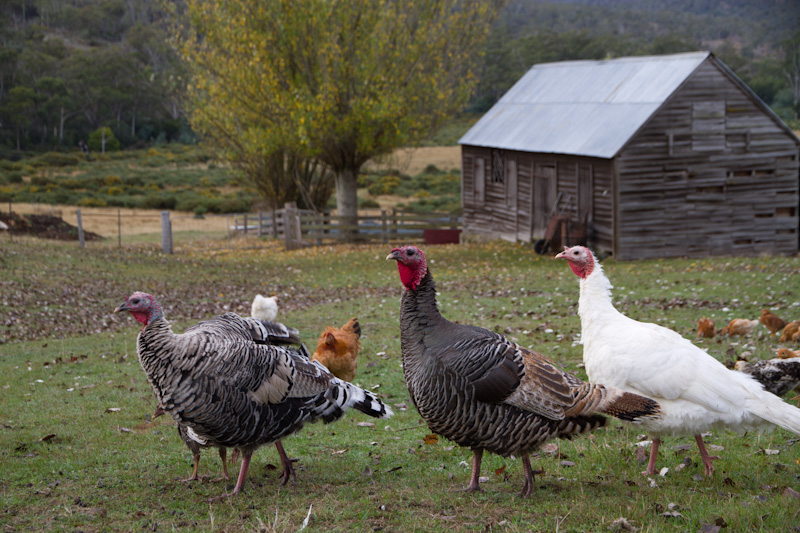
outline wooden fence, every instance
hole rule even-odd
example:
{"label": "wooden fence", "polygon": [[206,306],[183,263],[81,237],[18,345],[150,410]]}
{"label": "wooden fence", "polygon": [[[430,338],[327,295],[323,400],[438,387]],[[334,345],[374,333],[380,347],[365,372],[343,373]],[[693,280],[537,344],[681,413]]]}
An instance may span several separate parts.
{"label": "wooden fence", "polygon": [[459,216],[445,213],[432,213],[426,214],[402,212],[395,210],[382,210],[380,214],[357,216],[355,222],[347,222],[340,216],[299,209],[288,205],[276,213],[274,222],[272,216],[264,213],[235,215],[233,230],[240,233],[276,237],[284,241],[288,250],[306,246],[316,246],[341,242],[376,243],[386,243],[398,241],[436,243],[459,242],[461,220]]}

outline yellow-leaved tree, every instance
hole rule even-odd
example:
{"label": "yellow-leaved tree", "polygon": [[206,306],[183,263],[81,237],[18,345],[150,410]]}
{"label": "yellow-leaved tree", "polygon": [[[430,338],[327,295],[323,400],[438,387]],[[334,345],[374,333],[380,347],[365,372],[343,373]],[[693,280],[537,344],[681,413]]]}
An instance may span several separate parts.
{"label": "yellow-leaved tree", "polygon": [[[232,162],[248,173],[281,168],[290,176],[297,177],[296,162],[320,161],[335,179],[337,208],[345,223],[355,224],[357,213],[357,179],[362,166],[372,158],[388,153],[398,147],[412,145],[463,106],[476,80],[474,71],[481,46],[503,0],[187,0],[186,21],[177,44],[193,75],[188,92],[188,115],[195,130],[226,153]],[[273,180],[262,176],[261,183]],[[274,189],[264,195],[279,194]]]}

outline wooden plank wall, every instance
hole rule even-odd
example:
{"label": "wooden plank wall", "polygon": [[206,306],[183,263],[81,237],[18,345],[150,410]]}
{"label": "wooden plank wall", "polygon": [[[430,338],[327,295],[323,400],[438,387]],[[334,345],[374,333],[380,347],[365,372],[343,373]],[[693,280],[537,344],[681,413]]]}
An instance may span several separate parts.
{"label": "wooden plank wall", "polygon": [[[538,154],[514,151],[504,151],[503,156],[516,160],[517,174],[517,209],[509,209],[503,183],[492,183],[492,150],[487,148],[462,145],[462,200],[464,232],[515,241],[530,242],[543,237],[540,231],[531,235],[533,208],[533,176],[537,165],[552,166],[555,170],[555,178],[550,186],[556,189],[550,194],[554,199],[559,191],[563,194],[558,210],[567,212],[574,222],[580,221],[577,209],[577,179],[578,165],[591,167],[593,195],[590,217],[590,246],[603,250],[613,250],[613,168],[611,160],[550,154]],[[485,202],[478,201],[473,194],[474,160],[479,157],[483,158],[486,166]],[[548,198],[548,217],[552,203]]]}
{"label": "wooden plank wall", "polygon": [[[619,214],[615,255],[618,259],[632,259],[677,256],[701,257],[711,255],[794,254],[798,249],[798,147],[795,141],[710,59],[704,64],[634,138],[618,157],[619,187]],[[710,102],[724,102],[725,116],[720,121],[719,106]]]}

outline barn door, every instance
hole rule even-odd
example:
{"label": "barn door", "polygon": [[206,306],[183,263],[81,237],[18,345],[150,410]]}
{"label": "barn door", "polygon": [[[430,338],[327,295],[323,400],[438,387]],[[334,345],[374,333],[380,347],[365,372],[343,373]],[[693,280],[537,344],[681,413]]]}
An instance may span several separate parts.
{"label": "barn door", "polygon": [[485,199],[485,165],[483,157],[477,157],[474,161],[473,190],[473,205],[482,207]]}
{"label": "barn door", "polygon": [[556,187],[556,168],[554,164],[547,165],[536,163],[533,170],[531,208],[531,240],[543,237],[548,224],[555,201]]}

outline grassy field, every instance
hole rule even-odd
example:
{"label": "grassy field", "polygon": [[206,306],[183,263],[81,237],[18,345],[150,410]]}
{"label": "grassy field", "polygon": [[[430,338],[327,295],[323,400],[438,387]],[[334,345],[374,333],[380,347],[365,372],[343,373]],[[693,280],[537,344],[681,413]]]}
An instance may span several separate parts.
{"label": "grassy field", "polygon": [[[159,254],[157,244],[121,247],[106,242],[81,250],[72,245],[18,238],[0,242],[0,406],[0,527],[7,531],[38,530],[125,531],[131,530],[274,531],[314,531],[412,531],[479,530],[506,531],[602,531],[622,528],[620,518],[641,531],[796,531],[800,524],[800,448],[797,436],[780,430],[761,435],[719,432],[706,437],[718,459],[714,479],[705,479],[693,438],[666,438],[659,463],[670,471],[648,480],[634,450],[644,437],[637,428],[619,423],[573,441],[558,441],[532,459],[534,467],[546,471],[536,479],[533,497],[523,500],[516,496],[523,480],[520,460],[485,455],[483,493],[459,493],[468,481],[471,452],[441,438],[432,438],[412,405],[401,377],[398,317],[401,288],[395,264],[384,259],[390,246],[341,246],[285,252],[274,242],[239,238],[237,250],[207,239],[182,247],[170,256]],[[231,488],[233,483],[213,482],[221,470],[215,450],[204,451],[200,467],[203,482],[181,482],[191,474],[191,456],[167,416],[151,421],[156,402],[135,354],[136,322],[110,313],[134,289],[157,295],[176,331],[225,310],[247,314],[254,293],[278,294],[282,303],[279,320],[299,328],[310,346],[326,324],[341,325],[353,315],[361,318],[363,349],[355,382],[378,393],[397,413],[390,421],[377,421],[352,412],[334,425],[313,424],[284,442],[289,456],[297,458],[297,484],[280,488],[276,479],[279,462],[273,446],[256,452],[243,495],[211,505],[206,500]],[[577,280],[564,263],[536,255],[529,246],[501,244],[430,246],[426,251],[440,292],[439,301],[445,317],[494,329],[544,353],[582,377]],[[604,261],[618,308],[634,318],[657,322],[693,339],[697,318],[710,316],[721,326],[733,317],[755,317],[767,306],[785,319],[800,319],[800,258],[760,257],[628,262]],[[771,358],[778,344],[762,326],[752,337],[696,341],[721,361]]]}

